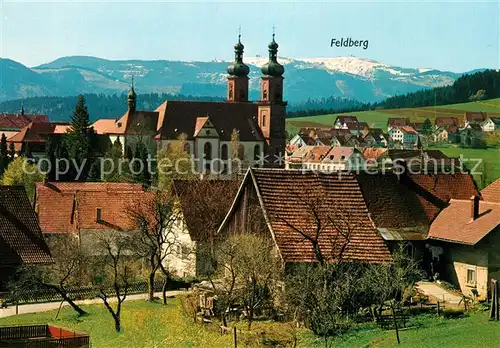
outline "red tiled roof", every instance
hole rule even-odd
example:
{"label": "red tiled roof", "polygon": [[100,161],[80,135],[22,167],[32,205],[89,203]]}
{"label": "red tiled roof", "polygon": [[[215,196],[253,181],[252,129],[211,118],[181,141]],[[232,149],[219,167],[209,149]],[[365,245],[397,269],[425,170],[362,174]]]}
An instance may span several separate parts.
{"label": "red tiled roof", "polygon": [[377,160],[382,156],[387,154],[388,149],[386,148],[364,148],[363,152],[362,153],[364,158],[367,159]]}
{"label": "red tiled roof", "polygon": [[[379,263],[389,262],[391,258],[389,250],[383,239],[375,229],[371,221],[359,186],[354,175],[347,173],[339,174],[328,174],[290,170],[282,170],[250,169],[245,181],[250,182],[248,175],[253,176],[263,204],[263,208],[269,219],[277,246],[285,262],[315,262],[312,245],[289,225],[313,237],[317,224],[312,220],[311,202],[316,202],[317,212],[322,217],[323,225],[319,239],[319,243],[324,255],[330,257],[339,250],[334,250],[332,241],[339,239],[337,247],[345,241],[339,233],[337,228],[327,221],[327,216],[336,220],[340,215],[347,220],[352,233],[343,256],[346,260]],[[348,230],[343,228],[343,233]]]}
{"label": "red tiled roof", "polygon": [[450,205],[439,214],[432,224],[429,231],[429,238],[465,244],[474,245],[480,241],[489,233],[500,225],[500,204],[488,202],[480,201],[479,206],[479,216],[474,221],[471,216],[472,204],[471,200],[451,200]]}
{"label": "red tiled roof", "polygon": [[42,115],[20,114],[14,114],[0,113],[0,129],[10,129],[14,130],[23,128],[32,122],[37,123],[49,123],[48,115]]}
{"label": "red tiled roof", "polygon": [[459,121],[458,117],[450,116],[437,116],[435,120],[435,124],[438,126],[446,127],[447,126],[459,126]]}
{"label": "red tiled roof", "polygon": [[156,139],[176,139],[183,133],[187,135],[188,139],[192,139],[195,133],[196,124],[198,117],[208,116],[215,128],[221,140],[230,140],[234,129],[239,130],[240,141],[256,141],[263,140],[263,136],[256,120],[258,109],[258,105],[254,103],[203,102],[197,101],[166,101],[155,110],[159,113],[158,121],[159,127],[159,134]]}
{"label": "red tiled roof", "polygon": [[181,205],[183,216],[192,240],[197,242],[202,241],[211,240],[226,215],[237,192],[240,182],[239,180],[174,180],[172,186],[173,190]]}
{"label": "red tiled roof", "polygon": [[117,120],[113,119],[100,119],[91,125],[91,126],[97,134],[119,134],[121,131],[118,126],[117,124]]}
{"label": "red tiled roof", "polygon": [[418,134],[418,133],[413,127],[409,126],[400,126],[396,128],[400,129],[400,130],[405,133],[414,134]]}
{"label": "red tiled roof", "polygon": [[31,122],[26,126],[21,129],[18,133],[7,139],[8,142],[21,143],[47,142],[45,136],[52,134],[54,134],[57,125],[54,123],[37,123]]}
{"label": "red tiled roof", "polygon": [[481,191],[481,197],[482,195],[484,201],[499,203],[500,203],[500,178],[499,178],[487,186],[482,190]]}
{"label": "red tiled roof", "polygon": [[[36,185],[36,205],[41,229],[45,233],[64,233],[75,232],[79,229],[106,229],[127,230],[133,228],[132,222],[127,215],[127,209],[134,205],[139,196],[148,194],[140,184],[116,183],[102,183],[54,182]],[[101,209],[102,222],[96,222],[97,207]]]}
{"label": "red tiled roof", "polygon": [[410,119],[408,118],[388,118],[387,124],[391,127],[402,126],[409,125],[410,123]]}
{"label": "red tiled roof", "polygon": [[453,174],[439,173],[430,175],[426,174],[414,174],[410,175],[410,179],[416,186],[411,189],[418,194],[419,198],[423,206],[430,221],[435,218],[450,199],[457,199],[462,200],[469,199],[471,196],[480,195],[471,175],[463,173]]}
{"label": "red tiled roof", "polygon": [[480,122],[485,120],[487,116],[487,113],[485,112],[466,112],[466,120],[470,122]]}
{"label": "red tiled roof", "polygon": [[329,152],[330,148],[329,146],[313,146],[308,153],[307,152],[305,159],[304,157],[304,162],[321,162],[325,157],[328,152]]}
{"label": "red tiled roof", "polygon": [[53,262],[49,249],[44,240],[35,214],[23,187],[11,186],[0,186],[0,265],[10,265],[8,266],[23,264],[49,263]]}

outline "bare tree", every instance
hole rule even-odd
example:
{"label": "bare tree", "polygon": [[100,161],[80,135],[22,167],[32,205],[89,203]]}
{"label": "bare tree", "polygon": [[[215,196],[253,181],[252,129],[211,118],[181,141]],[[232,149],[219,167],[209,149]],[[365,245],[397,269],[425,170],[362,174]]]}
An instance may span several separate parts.
{"label": "bare tree", "polygon": [[9,287],[15,288],[17,292],[29,289],[35,290],[40,288],[51,289],[58,293],[64,301],[65,301],[81,316],[88,314],[71,298],[69,288],[88,285],[84,283],[84,274],[88,266],[88,260],[85,254],[80,247],[78,240],[72,235],[63,235],[51,238],[47,241],[53,257],[54,263],[49,265],[30,265],[22,267],[18,272],[18,276]]}
{"label": "bare tree", "polygon": [[173,253],[180,244],[178,240],[178,235],[181,216],[172,196],[167,191],[157,190],[148,195],[146,199],[143,198],[127,209],[129,217],[131,218],[137,230],[132,245],[135,253],[147,262],[149,271],[148,278],[148,297],[149,301],[154,301],[154,285],[156,274],[160,269],[165,277],[162,291],[163,293],[163,304],[167,303],[166,293],[168,284],[169,273],[165,263],[166,258]]}
{"label": "bare tree", "polygon": [[[92,269],[92,279],[93,285],[97,287],[101,299],[114,320],[115,328],[117,332],[121,331],[121,319],[122,304],[126,300],[131,283],[138,274],[137,267],[137,259],[130,247],[130,237],[122,233],[115,231],[108,231],[105,233],[95,234],[94,238],[96,242],[93,248],[94,252],[92,258],[94,261]],[[111,305],[110,298],[115,298],[116,302],[115,308]]]}

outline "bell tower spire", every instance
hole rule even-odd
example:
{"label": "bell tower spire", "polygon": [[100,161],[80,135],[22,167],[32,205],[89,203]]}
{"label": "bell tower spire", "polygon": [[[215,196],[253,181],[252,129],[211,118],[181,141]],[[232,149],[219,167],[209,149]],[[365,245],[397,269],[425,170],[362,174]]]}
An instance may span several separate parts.
{"label": "bell tower spire", "polygon": [[229,65],[227,69],[228,74],[228,89],[227,98],[228,102],[248,102],[248,81],[249,67],[243,63],[243,58],[244,46],[241,42],[241,26],[239,29],[238,41],[234,47],[235,57],[234,62]]}
{"label": "bell tower spire", "polygon": [[[271,158],[282,159],[285,154],[285,144],[286,140],[285,131],[285,126],[286,108],[287,102],[283,101],[283,81],[284,67],[278,61],[278,44],[275,40],[275,27],[273,27],[272,41],[268,44],[269,58],[267,63],[261,67],[262,76],[261,79],[261,96],[258,109],[258,124],[266,140],[266,154]],[[279,163],[278,166],[284,165],[284,163]]]}
{"label": "bell tower spire", "polygon": [[134,78],[132,75],[132,81],[130,89],[128,93],[128,99],[127,97],[128,103],[128,109],[129,113],[135,113],[136,109],[136,102],[137,96],[134,89]]}

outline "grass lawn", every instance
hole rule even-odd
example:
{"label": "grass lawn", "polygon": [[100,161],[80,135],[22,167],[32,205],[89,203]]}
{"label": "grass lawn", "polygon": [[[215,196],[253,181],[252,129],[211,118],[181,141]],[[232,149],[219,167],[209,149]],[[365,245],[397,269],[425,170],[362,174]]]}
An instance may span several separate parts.
{"label": "grass lawn", "polygon": [[130,348],[179,347],[232,347],[232,339],[230,335],[221,336],[215,331],[211,331],[193,323],[192,319],[186,318],[181,311],[178,300],[170,300],[170,305],[164,306],[159,303],[151,303],[144,301],[133,301],[124,303],[122,315],[122,333],[118,334],[114,331],[114,326],[110,313],[101,305],[82,306],[90,315],[78,319],[74,311],[68,308],[62,309],[58,320],[55,320],[56,311],[33,314],[27,314],[0,319],[0,325],[17,324],[51,324],[84,332],[89,334],[93,348]]}
{"label": "grass lawn", "polygon": [[[92,347],[101,348],[111,348],[198,347],[233,347],[232,335],[225,335],[221,337],[215,329],[210,329],[194,323],[181,312],[178,300],[171,300],[169,306],[141,301],[125,303],[122,314],[123,332],[119,334],[115,333],[110,315],[102,305],[83,306],[91,315],[79,319],[69,308],[62,309],[58,321],[54,319],[56,311],[33,314],[27,314],[0,319],[0,325],[48,323],[84,332],[90,334]],[[456,319],[442,319],[430,314],[414,316],[410,319],[411,328],[400,332],[401,347],[418,347],[437,348],[452,347],[456,348],[485,347],[497,347],[500,340],[500,322],[492,322],[488,320],[488,311],[471,312],[467,317]],[[370,324],[357,327],[347,334],[335,340],[334,347],[344,348],[365,347],[397,347],[394,330],[383,330]],[[267,331],[272,327],[272,331],[281,335],[294,330],[292,325],[283,323],[255,322],[252,328],[253,333]],[[305,330],[296,330],[298,338],[298,347],[324,347],[324,341]],[[236,325],[240,330],[246,330],[246,324],[242,322]],[[243,336],[239,336],[239,347],[245,347]]]}

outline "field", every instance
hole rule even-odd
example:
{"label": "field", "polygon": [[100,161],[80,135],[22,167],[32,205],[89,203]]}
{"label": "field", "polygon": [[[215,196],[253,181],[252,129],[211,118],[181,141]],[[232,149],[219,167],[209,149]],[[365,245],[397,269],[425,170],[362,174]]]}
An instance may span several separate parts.
{"label": "field", "polygon": [[[438,116],[455,116],[463,119],[466,111],[488,112],[490,116],[500,116],[500,98],[483,101],[431,107],[396,109],[384,109],[373,111],[366,111],[347,113],[357,116],[359,120],[367,122],[371,126],[386,129],[386,125],[388,117],[408,117],[413,121],[423,122],[427,117],[432,121]],[[328,114],[322,115],[289,119],[287,121],[288,129],[293,131],[293,128],[321,126],[332,126],[337,114]]]}
{"label": "field", "polygon": [[[193,322],[191,318],[187,318],[180,309],[178,300],[171,300],[169,306],[141,301],[126,302],[122,313],[123,333],[117,334],[114,330],[110,315],[102,305],[83,306],[91,315],[79,319],[70,308],[63,308],[58,319],[54,319],[56,311],[33,314],[27,314],[0,319],[0,325],[48,323],[90,334],[92,347],[101,348],[109,348],[118,347],[122,348],[187,347],[233,347],[232,335],[220,336],[216,329],[209,329]],[[473,312],[466,317],[458,319],[448,319],[438,318],[433,314],[414,316],[410,319],[411,328],[400,331],[400,336],[403,347],[427,347],[431,348],[452,347],[456,348],[481,347],[495,347],[500,341],[500,323],[488,321],[488,311]],[[358,327],[335,341],[334,347],[348,348],[355,347],[396,347],[395,331],[383,330],[370,323]],[[267,322],[255,322],[251,333],[272,331],[282,335],[284,331],[294,331],[298,339],[298,347],[324,347],[324,341],[304,329],[293,329],[293,325]],[[242,322],[236,325],[240,330],[246,330],[246,325]],[[240,335],[239,347],[254,345],[246,345]]]}

